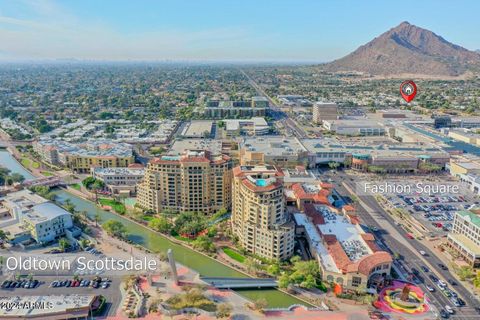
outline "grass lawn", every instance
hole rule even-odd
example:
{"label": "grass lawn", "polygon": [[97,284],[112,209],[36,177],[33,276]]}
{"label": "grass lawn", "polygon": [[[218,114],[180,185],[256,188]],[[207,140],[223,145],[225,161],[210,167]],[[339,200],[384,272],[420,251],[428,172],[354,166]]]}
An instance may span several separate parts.
{"label": "grass lawn", "polygon": [[72,184],[69,186],[76,190],[80,191],[81,189],[81,185],[77,183],[73,184]]}
{"label": "grass lawn", "polygon": [[176,238],[178,240],[186,242],[191,242],[195,240],[193,239],[192,239],[180,236],[181,235],[177,235],[173,237]]}
{"label": "grass lawn", "polygon": [[40,172],[43,173],[41,174],[47,177],[49,177],[55,175],[51,172],[45,171]]}
{"label": "grass lawn", "polygon": [[150,215],[143,215],[142,217],[142,221],[143,220],[148,222],[150,221],[155,217],[153,217]]}
{"label": "grass lawn", "polygon": [[101,205],[105,206],[109,206],[116,212],[120,214],[125,214],[126,210],[125,205],[112,199],[102,198],[100,198],[99,201]]}
{"label": "grass lawn", "polygon": [[24,167],[29,168],[38,169],[40,166],[41,165],[37,162],[30,160],[32,159],[26,158],[25,157],[21,159],[21,163]]}
{"label": "grass lawn", "polygon": [[230,248],[223,248],[224,253],[228,255],[231,258],[241,263],[242,263],[245,261],[246,257],[234,250]]}

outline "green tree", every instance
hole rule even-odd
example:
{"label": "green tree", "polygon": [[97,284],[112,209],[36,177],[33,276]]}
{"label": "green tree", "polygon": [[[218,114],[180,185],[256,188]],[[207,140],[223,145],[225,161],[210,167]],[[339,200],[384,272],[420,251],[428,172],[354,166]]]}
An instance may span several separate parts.
{"label": "green tree", "polygon": [[196,249],[209,253],[215,252],[215,246],[210,238],[206,236],[199,236],[192,242],[192,246]]}
{"label": "green tree", "polygon": [[260,298],[256,300],[255,300],[253,304],[254,309],[258,311],[263,311],[268,305],[268,303],[266,299],[264,298]]}
{"label": "green tree", "polygon": [[124,225],[120,222],[115,220],[107,220],[102,226],[107,233],[112,236],[115,236],[120,238],[124,238],[126,235],[126,229]]}
{"label": "green tree", "polygon": [[244,264],[247,270],[247,272],[254,274],[255,274],[259,271],[260,267],[260,265],[257,260],[251,257],[247,257],[244,262]]}
{"label": "green tree", "polygon": [[61,251],[65,251],[70,245],[70,242],[65,238],[60,238],[58,242],[59,247]]}
{"label": "green tree", "polygon": [[280,288],[287,288],[290,284],[291,283],[289,274],[285,272],[280,276],[278,280],[278,284]]}
{"label": "green tree", "polygon": [[159,218],[154,218],[148,222],[149,227],[159,232],[164,233],[168,233],[171,231],[172,227],[171,223],[164,217],[157,217]]}
{"label": "green tree", "polygon": [[313,275],[312,274],[308,274],[305,279],[305,280],[300,283],[300,286],[307,289],[311,289],[315,287],[316,285],[316,281]]}
{"label": "green tree", "polygon": [[280,274],[280,267],[278,263],[274,263],[274,264],[269,265],[267,269],[267,272],[272,275],[276,276]]}

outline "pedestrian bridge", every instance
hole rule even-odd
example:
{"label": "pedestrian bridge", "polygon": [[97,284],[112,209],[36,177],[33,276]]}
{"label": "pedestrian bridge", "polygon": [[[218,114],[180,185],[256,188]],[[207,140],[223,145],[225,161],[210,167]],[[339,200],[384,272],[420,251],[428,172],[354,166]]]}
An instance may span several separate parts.
{"label": "pedestrian bridge", "polygon": [[246,288],[244,289],[253,288],[271,288],[279,286],[277,282],[274,278],[237,278],[215,277],[201,277],[200,279],[212,286],[216,288],[223,289],[239,289]]}

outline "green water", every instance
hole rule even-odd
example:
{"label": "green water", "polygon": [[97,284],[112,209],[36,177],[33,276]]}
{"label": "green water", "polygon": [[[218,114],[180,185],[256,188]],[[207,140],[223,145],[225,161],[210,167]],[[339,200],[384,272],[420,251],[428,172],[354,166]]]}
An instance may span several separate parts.
{"label": "green water", "polygon": [[[92,203],[63,190],[54,191],[60,203],[68,199],[75,205],[77,210],[82,211],[86,211],[89,216],[93,218],[97,213],[103,221],[112,219],[122,222],[127,229],[129,239],[138,244],[139,244],[152,251],[165,251],[170,248],[172,249],[176,260],[180,263],[198,272],[203,276],[230,277],[246,277],[245,275],[234,270],[214,260],[185,247],[178,245],[148,229],[129,220],[115,214],[100,209]],[[287,307],[293,304],[306,304],[301,301],[280,291],[273,289],[264,289],[260,290],[242,290],[236,291],[241,295],[251,300],[255,300],[259,298],[264,298],[268,301],[269,307]]]}

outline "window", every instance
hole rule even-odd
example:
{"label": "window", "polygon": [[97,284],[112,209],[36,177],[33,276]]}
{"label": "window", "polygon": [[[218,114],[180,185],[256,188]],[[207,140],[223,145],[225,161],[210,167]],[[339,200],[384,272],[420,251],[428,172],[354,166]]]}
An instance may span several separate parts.
{"label": "window", "polygon": [[357,287],[361,284],[362,280],[361,277],[357,277],[355,276],[353,277],[352,278],[352,285],[353,287]]}

